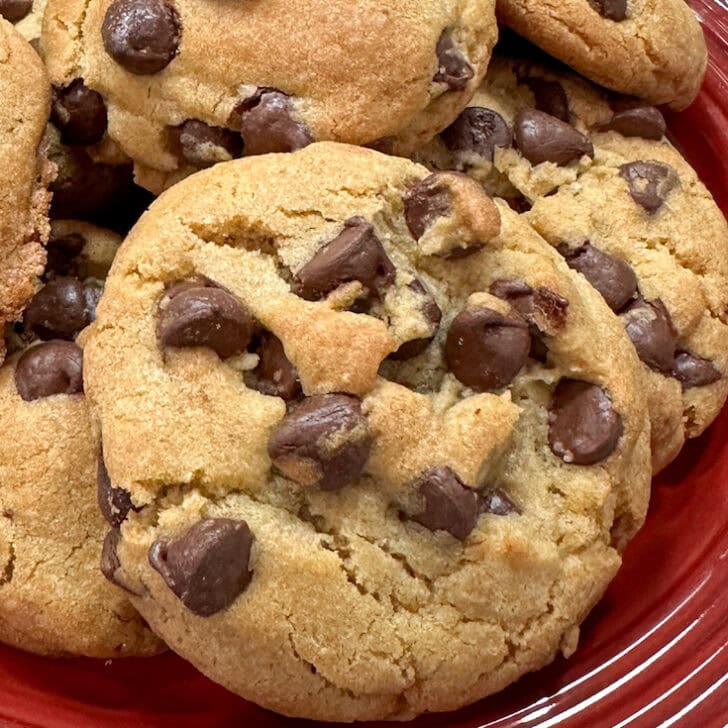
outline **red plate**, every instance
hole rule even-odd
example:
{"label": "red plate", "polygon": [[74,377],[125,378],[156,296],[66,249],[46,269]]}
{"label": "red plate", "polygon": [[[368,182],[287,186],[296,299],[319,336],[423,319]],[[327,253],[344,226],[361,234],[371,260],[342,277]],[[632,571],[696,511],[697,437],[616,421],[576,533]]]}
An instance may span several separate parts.
{"label": "red plate", "polygon": [[[424,717],[409,724],[417,728],[573,727],[608,728],[664,726],[722,728],[728,725],[728,532],[728,408],[706,436],[689,444],[678,460],[655,484],[648,521],[625,555],[625,566],[583,628],[581,647],[570,661],[559,660],[547,669],[527,677],[503,693],[454,714]],[[281,718],[237,698],[204,678],[184,662],[171,655],[146,660],[131,659],[105,663],[81,659],[50,661],[0,646],[0,727],[47,728],[224,728],[248,725],[260,728],[314,724]],[[712,61],[703,93],[690,110],[670,118],[671,133],[727,213],[728,209],[728,7],[725,0],[692,0],[692,4],[706,25]]]}

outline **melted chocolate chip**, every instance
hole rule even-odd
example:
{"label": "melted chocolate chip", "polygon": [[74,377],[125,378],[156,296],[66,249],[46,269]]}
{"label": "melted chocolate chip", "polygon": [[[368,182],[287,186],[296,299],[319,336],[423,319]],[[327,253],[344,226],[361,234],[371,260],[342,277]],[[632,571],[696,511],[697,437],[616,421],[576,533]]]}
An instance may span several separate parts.
{"label": "melted chocolate chip", "polygon": [[171,297],[167,295],[167,304],[161,308],[158,329],[159,340],[163,347],[208,347],[224,359],[244,351],[251,339],[253,331],[253,319],[233,295],[219,288],[209,287],[188,287]]}
{"label": "melted chocolate chip", "polygon": [[103,43],[106,51],[115,61],[129,72],[139,75],[150,75],[163,70],[177,54],[180,41],[180,22],[178,13],[174,6],[164,0],[114,0],[107,10],[101,28]]}
{"label": "melted chocolate chip", "polygon": [[293,400],[301,396],[301,386],[297,370],[287,357],[282,343],[279,338],[270,332],[264,331],[256,335],[257,340],[253,350],[259,357],[259,362],[253,373],[250,384],[254,388],[268,395],[280,397],[287,401]]}
{"label": "melted chocolate chip", "polygon": [[464,540],[476,526],[480,514],[477,492],[465,485],[451,468],[442,466],[432,468],[423,473],[414,485],[416,491],[423,504],[422,510],[409,517],[432,531],[446,531],[459,540]]}
{"label": "melted chocolate chip", "polygon": [[521,514],[520,510],[507,495],[502,489],[495,489],[486,493],[481,498],[480,513],[489,513],[494,515],[503,516],[514,514]]}
{"label": "melted chocolate chip", "polygon": [[529,88],[534,96],[537,110],[545,113],[556,118],[565,123],[569,123],[570,119],[569,105],[566,93],[562,84],[556,81],[552,81],[537,77],[527,77],[522,80]]}
{"label": "melted chocolate chip", "polygon": [[621,310],[637,293],[637,278],[631,266],[624,261],[606,253],[593,246],[588,241],[576,247],[559,246],[559,251],[564,256],[569,267],[581,273],[588,281],[602,296],[611,309],[616,312]]}
{"label": "melted chocolate chip", "polygon": [[268,452],[273,464],[286,477],[305,486],[317,486],[324,490],[337,490],[357,479],[362,473],[371,449],[372,439],[366,419],[361,410],[361,402],[355,397],[343,394],[323,394],[305,398],[289,412],[271,434],[268,445]]}
{"label": "melted chocolate chip", "polygon": [[627,15],[627,0],[589,0],[593,6],[602,17],[614,21],[621,21],[625,19]]}
{"label": "melted chocolate chip", "polygon": [[548,439],[552,452],[566,462],[579,465],[591,465],[604,460],[614,451],[623,432],[622,418],[614,409],[608,393],[597,385],[582,381],[569,379],[562,379],[553,393],[549,415],[549,432]]}
{"label": "melted chocolate chip", "polygon": [[294,291],[306,300],[319,300],[346,282],[359,281],[367,290],[369,297],[379,295],[394,282],[396,274],[395,268],[388,257],[371,224],[359,217],[352,217],[344,223],[344,229],[331,241],[322,247],[311,260],[302,267],[295,276]]}
{"label": "melted chocolate chip", "polygon": [[675,360],[675,350],[677,341],[675,331],[669,314],[661,300],[646,301],[640,297],[629,305],[621,314],[628,335],[636,349],[640,359],[651,368],[666,374],[672,374]]}
{"label": "melted chocolate chip", "polygon": [[130,493],[124,489],[113,486],[102,458],[99,458],[97,469],[97,499],[100,510],[105,519],[112,527],[117,528],[125,521],[130,510],[137,512],[142,509],[133,505]]}
{"label": "melted chocolate chip", "polygon": [[514,130],[516,145],[524,157],[534,165],[546,162],[551,162],[563,166],[579,160],[585,155],[593,157],[594,151],[591,142],[575,128],[553,116],[537,110],[524,109],[518,112],[514,124]]}
{"label": "melted chocolate chip", "polygon": [[79,332],[92,321],[83,284],[77,278],[67,277],[57,277],[50,281],[36,293],[27,308],[24,317],[24,329],[33,333],[42,340],[57,339],[73,340]]}
{"label": "melted chocolate chip", "polygon": [[479,155],[487,161],[493,161],[495,147],[510,147],[512,139],[511,130],[503,118],[496,112],[487,108],[471,107],[464,110],[451,126],[442,132],[441,137],[447,148],[453,152],[473,152]]}
{"label": "melted chocolate chip", "polygon": [[14,24],[25,18],[31,12],[33,3],[32,0],[0,0],[0,15],[9,22]]}
{"label": "melted chocolate chip", "polygon": [[54,233],[54,228],[52,223],[50,238],[47,245],[47,264],[43,279],[48,280],[58,276],[73,276],[78,274],[78,268],[76,259],[83,251],[86,241],[82,234],[75,232],[64,235],[58,235]]}
{"label": "melted chocolate chip", "polygon": [[179,150],[179,155],[188,163],[198,168],[206,168],[218,163],[232,160],[241,156],[243,149],[243,143],[239,134],[228,129],[210,125],[198,120],[187,120],[182,124],[169,130],[171,138]]}
{"label": "melted chocolate chip", "polygon": [[620,174],[628,183],[630,194],[635,202],[641,206],[650,214],[656,213],[664,203],[668,194],[679,182],[677,175],[672,168],[659,162],[651,161],[636,161],[620,166]]}
{"label": "melted chocolate chip", "polygon": [[674,375],[682,384],[684,390],[692,388],[706,386],[715,383],[721,379],[721,373],[717,370],[712,361],[699,357],[684,351],[681,351],[676,354],[674,365]]}
{"label": "melted chocolate chip", "polygon": [[438,69],[433,79],[436,82],[446,84],[450,90],[463,90],[474,75],[473,69],[468,63],[462,52],[454,44],[449,31],[443,31],[437,43],[436,50],[438,62]]}
{"label": "melted chocolate chip", "polygon": [[430,323],[432,327],[432,332],[430,336],[411,340],[403,343],[397,350],[388,357],[393,360],[404,361],[413,358],[422,354],[429,346],[436,334],[442,319],[442,312],[431,293],[425,287],[420,280],[416,279],[409,284],[409,288],[423,298],[421,309],[424,316]]}
{"label": "melted chocolate chip", "polygon": [[445,173],[434,173],[414,184],[408,191],[404,197],[404,214],[407,227],[415,240],[419,240],[429,227],[440,217],[450,215],[452,206],[452,196],[448,187],[440,182]]}
{"label": "melted chocolate chip", "polygon": [[314,140],[310,131],[304,124],[293,117],[293,107],[289,96],[278,90],[271,88],[258,88],[255,94],[239,103],[232,112],[230,123],[241,131],[246,155],[253,155],[282,152],[291,152],[311,144]]}
{"label": "melted chocolate chip", "polygon": [[49,185],[53,194],[50,213],[52,219],[72,219],[87,220],[103,226],[123,231],[128,230],[152,199],[152,195],[134,184],[132,164],[107,164],[94,162],[83,147],[60,145],[51,150],[50,159],[58,165],[58,177]]}
{"label": "melted chocolate chip", "polygon": [[54,86],[51,113],[51,120],[61,133],[61,141],[66,144],[89,145],[97,144],[104,137],[107,127],[107,110],[102,96],[97,92],[87,87],[81,78],[77,78],[65,87]]}
{"label": "melted chocolate chip", "polygon": [[31,401],[59,394],[77,394],[83,392],[83,352],[75,343],[59,340],[46,342],[28,349],[19,359],[15,371],[15,381],[17,390],[23,400]]}
{"label": "melted chocolate chip", "polygon": [[127,588],[119,579],[117,575],[121,567],[117,552],[118,546],[121,539],[120,529],[116,528],[112,528],[107,534],[103,541],[100,566],[102,573],[107,580],[125,589]]}
{"label": "melted chocolate chip", "polygon": [[468,309],[460,312],[453,321],[447,335],[445,355],[448,366],[459,381],[477,391],[488,391],[506,386],[514,379],[526,362],[531,345],[531,338],[527,322],[514,310],[506,316],[492,309],[483,307]]}
{"label": "melted chocolate chip", "polygon": [[491,294],[508,301],[525,319],[529,325],[532,343],[529,355],[538,361],[546,362],[548,351],[539,323],[540,318],[552,329],[561,329],[565,323],[568,315],[568,301],[549,289],[544,287],[533,289],[522,281],[514,279],[496,279],[489,288]]}
{"label": "melted chocolate chip", "polygon": [[610,121],[597,127],[598,131],[614,131],[626,137],[638,137],[646,139],[659,141],[666,134],[666,124],[663,115],[657,108],[650,106],[643,106],[626,109],[615,113]]}
{"label": "melted chocolate chip", "polygon": [[171,540],[157,539],[149,549],[149,563],[162,577],[165,583],[190,611],[199,616],[208,617],[229,607],[247,588],[252,578],[252,571],[249,564],[254,537],[246,521],[224,518],[211,518],[200,521],[180,536]]}

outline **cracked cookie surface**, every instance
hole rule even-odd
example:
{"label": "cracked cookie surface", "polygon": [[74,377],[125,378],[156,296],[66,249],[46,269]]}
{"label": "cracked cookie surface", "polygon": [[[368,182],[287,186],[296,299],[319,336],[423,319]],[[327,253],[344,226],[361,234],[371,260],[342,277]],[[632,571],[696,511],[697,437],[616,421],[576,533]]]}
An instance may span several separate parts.
{"label": "cracked cookie surface", "polygon": [[[573,75],[527,61],[496,57],[479,91],[458,120],[418,156],[436,168],[457,169],[478,180],[490,193],[504,197],[524,214],[529,223],[598,289],[614,312],[621,318],[642,360],[652,422],[653,465],[656,472],[676,457],[686,438],[699,436],[721,411],[728,391],[728,226],[719,208],[692,169],[665,138],[665,123],[658,109],[620,98],[607,99],[601,91]],[[534,148],[549,149],[550,159],[534,158]]]}
{"label": "cracked cookie surface", "polygon": [[195,170],[245,154],[291,151],[318,139],[366,145],[377,142],[402,151],[434,135],[458,114],[484,74],[497,35],[494,0],[470,0],[420,3],[413,0],[349,2],[293,2],[281,0],[223,5],[207,0],[52,0],[45,15],[42,45],[52,82],[63,92],[80,82],[89,94],[99,93],[108,111],[108,135],[135,161],[138,182],[156,193]]}
{"label": "cracked cookie surface", "polygon": [[687,107],[698,94],[707,67],[707,51],[702,29],[688,3],[683,0],[497,0],[498,20],[596,83],[621,93],[638,97],[657,105],[667,104],[678,110]]}
{"label": "cracked cookie surface", "polygon": [[133,603],[170,646],[207,675],[246,698],[282,713],[325,720],[404,719],[426,711],[445,711],[475,701],[575,648],[579,625],[619,568],[621,550],[643,521],[649,490],[649,425],[639,391],[639,363],[623,331],[594,291],[514,212],[491,201],[474,182],[461,175],[429,176],[425,167],[364,149],[318,143],[292,155],[268,155],[218,165],[166,191],[132,230],[118,255],[86,347],[86,388],[102,426],[105,468],[120,507],[112,529],[114,580],[134,592]]}
{"label": "cracked cookie surface", "polygon": [[120,239],[110,232],[72,221],[56,222],[49,245],[49,262],[44,285],[30,302],[23,323],[7,338],[11,355],[0,369],[0,426],[13,437],[14,445],[6,448],[0,464],[0,641],[43,655],[80,655],[105,658],[158,653],[163,646],[144,623],[122,590],[108,582],[98,570],[106,528],[97,504],[98,425],[92,420],[81,382],[82,350],[73,340],[92,315],[93,304]]}
{"label": "cracked cookie surface", "polygon": [[9,177],[0,196],[0,325],[16,320],[26,303],[33,294],[45,261],[43,246],[48,236],[47,212],[50,198],[47,188],[54,170],[45,157],[43,135],[49,112],[50,89],[45,71],[37,54],[25,40],[7,21],[0,19],[0,91],[4,100],[0,110],[0,153]]}

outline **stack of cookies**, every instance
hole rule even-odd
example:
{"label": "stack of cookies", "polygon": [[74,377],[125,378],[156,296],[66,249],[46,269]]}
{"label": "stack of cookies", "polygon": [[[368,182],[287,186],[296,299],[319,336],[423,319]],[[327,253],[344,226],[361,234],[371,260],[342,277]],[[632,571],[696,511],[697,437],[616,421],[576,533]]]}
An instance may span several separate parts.
{"label": "stack of cookies", "polygon": [[698,94],[707,61],[701,28],[684,0],[437,0],[47,0],[0,0],[1,153],[9,173],[0,200],[0,319],[5,331],[0,383],[0,426],[19,443],[0,458],[0,640],[44,655],[153,655],[168,646],[215,681],[247,699],[286,715],[341,721],[407,718],[470,704],[577,648],[580,625],[619,569],[623,550],[645,520],[651,478],[712,423],[728,396],[728,225],[708,192],[669,140],[661,107],[685,108]]}

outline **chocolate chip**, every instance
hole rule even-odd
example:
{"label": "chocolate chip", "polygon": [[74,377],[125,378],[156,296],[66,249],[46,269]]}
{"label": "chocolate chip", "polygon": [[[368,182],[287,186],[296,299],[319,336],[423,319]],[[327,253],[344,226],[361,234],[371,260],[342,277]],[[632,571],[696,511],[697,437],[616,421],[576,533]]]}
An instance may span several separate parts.
{"label": "chocolate chip", "polygon": [[[549,289],[544,287],[539,287],[534,291],[533,300],[533,323],[538,326],[538,318],[542,317],[552,329],[559,329],[563,327],[566,321],[568,313],[568,301]],[[531,323],[531,315],[526,315],[527,320]]]}
{"label": "chocolate chip", "polygon": [[57,339],[73,340],[79,332],[91,322],[91,318],[83,284],[76,277],[57,277],[50,281],[36,293],[26,309],[24,317],[24,329],[33,333],[42,340]]}
{"label": "chocolate chip", "polygon": [[180,156],[188,163],[199,168],[206,168],[220,162],[229,161],[242,155],[243,143],[239,134],[228,129],[210,125],[198,120],[187,120],[182,124],[169,130],[174,144],[178,147]]}
{"label": "chocolate chip", "polygon": [[505,516],[513,514],[521,514],[520,510],[506,494],[502,489],[495,489],[484,494],[481,498],[480,512],[501,516]]}
{"label": "chocolate chip", "polygon": [[569,379],[561,379],[552,396],[549,418],[549,431],[548,440],[552,451],[565,462],[580,465],[591,465],[604,460],[614,451],[623,432],[622,418],[614,409],[609,395],[602,387],[584,381]]}
{"label": "chocolate chip", "polygon": [[97,144],[104,137],[107,127],[107,111],[102,95],[87,87],[81,78],[77,78],[65,87],[54,86],[51,111],[51,120],[61,133],[61,141],[66,144],[89,145]]}
{"label": "chocolate chip", "polygon": [[657,108],[650,106],[643,106],[628,109],[615,113],[610,121],[598,126],[597,131],[614,131],[626,137],[638,137],[646,139],[659,141],[666,134],[666,124],[663,115]]}
{"label": "chocolate chip", "polygon": [[407,227],[415,240],[419,240],[426,231],[440,217],[450,215],[452,206],[452,197],[449,187],[440,183],[445,173],[434,173],[423,179],[416,182],[408,191],[404,197],[404,214]]}
{"label": "chocolate chip", "polygon": [[118,528],[126,519],[130,510],[137,512],[141,511],[141,507],[135,507],[132,502],[130,493],[122,488],[114,487],[111,482],[105,465],[102,458],[99,458],[97,469],[97,499],[100,510],[105,519],[112,527]]}
{"label": "chocolate chip", "polygon": [[556,81],[552,81],[537,77],[527,77],[522,80],[529,88],[535,97],[536,109],[549,115],[569,124],[570,118],[568,99],[566,93],[562,84]]}
{"label": "chocolate chip", "polygon": [[530,211],[532,209],[532,205],[524,195],[517,192],[506,198],[503,198],[512,210],[520,214]]}
{"label": "chocolate chip", "polygon": [[239,103],[232,112],[230,123],[241,131],[246,155],[254,155],[281,152],[291,152],[311,144],[314,139],[309,129],[301,122],[293,118],[293,108],[289,96],[279,90],[271,88],[258,88],[255,94]]}
{"label": "chocolate chip", "polygon": [[268,453],[275,467],[292,480],[306,486],[317,486],[325,490],[335,490],[343,487],[355,480],[361,475],[370,453],[372,440],[366,419],[361,410],[361,403],[357,398],[343,394],[322,394],[305,398],[289,412],[271,434],[268,445]]}
{"label": "chocolate chip", "polygon": [[249,585],[253,573],[249,563],[254,539],[252,532],[245,521],[225,518],[208,518],[197,523],[179,537],[170,540],[158,538],[149,549],[149,563],[162,577],[165,583],[190,611],[199,616],[208,617],[229,607]]}
{"label": "chocolate chip", "polygon": [[668,194],[679,182],[677,175],[671,167],[656,161],[636,161],[620,166],[620,174],[628,183],[630,194],[635,202],[641,206],[650,214],[654,214],[663,204]]}
{"label": "chocolate chip", "polygon": [[287,401],[293,400],[299,397],[301,393],[301,385],[297,370],[287,357],[281,340],[270,332],[264,331],[256,335],[256,344],[252,350],[259,356],[259,362],[252,375],[250,384],[257,390],[269,395],[280,397]]}
{"label": "chocolate chip", "polygon": [[166,304],[161,307],[158,329],[158,335],[162,346],[178,348],[191,347],[208,347],[217,353],[220,358],[224,359],[244,351],[251,339],[253,331],[253,319],[233,295],[219,288],[207,287],[194,287],[185,289],[167,300]]}
{"label": "chocolate chip", "polygon": [[105,578],[112,583],[128,591],[127,586],[119,579],[118,574],[121,567],[117,552],[118,546],[121,539],[120,529],[116,528],[112,528],[106,535],[103,542],[100,565],[101,571]]}
{"label": "chocolate chip", "polygon": [[437,43],[436,51],[438,62],[438,70],[433,78],[435,82],[446,84],[450,90],[463,90],[474,75],[473,69],[468,63],[462,52],[454,44],[449,31],[443,31]]}
{"label": "chocolate chip", "polygon": [[676,335],[669,313],[660,299],[649,301],[639,298],[629,305],[621,314],[628,335],[636,349],[640,359],[651,368],[666,374],[672,374],[675,361]]}
{"label": "chocolate chip", "polygon": [[180,22],[178,13],[174,6],[164,0],[114,0],[105,13],[101,30],[105,51],[120,65],[132,74],[145,75],[157,73],[166,67],[177,54],[180,41]]}
{"label": "chocolate chip", "polygon": [[627,0],[589,0],[593,6],[601,16],[607,19],[615,21],[621,21],[625,19],[627,15]]}
{"label": "chocolate chip", "polygon": [[53,224],[51,224],[51,234],[47,246],[47,264],[43,279],[48,280],[58,276],[78,275],[78,268],[76,258],[81,254],[86,244],[86,240],[82,234],[76,232],[60,235],[55,233]]}
{"label": "chocolate chip", "polygon": [[426,337],[415,339],[405,342],[393,353],[389,357],[389,359],[400,361],[408,360],[422,354],[429,346],[436,334],[442,319],[442,312],[431,293],[425,287],[420,280],[416,279],[409,284],[409,288],[422,297],[421,311],[425,318],[430,322],[432,329],[431,335]]}
{"label": "chocolate chip", "polygon": [[110,164],[94,162],[83,147],[59,145],[51,149],[50,158],[58,167],[58,177],[49,185],[53,194],[50,213],[52,219],[70,220],[74,219],[91,221],[102,226],[127,231],[151,200],[151,195],[134,184],[132,164]]}
{"label": "chocolate chip", "polygon": [[585,155],[593,158],[594,150],[590,141],[575,128],[553,116],[534,109],[522,109],[516,116],[514,127],[516,145],[524,157],[534,165],[550,161],[561,166],[577,161]]}
{"label": "chocolate chip", "polygon": [[588,241],[575,248],[570,248],[565,245],[559,246],[559,251],[564,256],[569,267],[581,273],[587,280],[602,296],[611,309],[616,312],[621,310],[635,295],[637,291],[637,278],[631,266],[624,261],[606,253],[593,246]]}
{"label": "chocolate chip", "polygon": [[684,390],[696,387],[706,386],[715,383],[721,379],[721,373],[717,370],[712,361],[699,357],[684,351],[681,351],[676,354],[674,365],[674,375],[682,384]]}
{"label": "chocolate chip", "polygon": [[15,371],[15,381],[17,390],[23,400],[30,401],[47,397],[57,394],[75,394],[83,392],[83,352],[76,344],[66,341],[58,340],[43,343],[28,349],[19,359]]}
{"label": "chocolate chip", "polygon": [[510,302],[513,307],[524,317],[531,327],[531,334],[535,341],[539,338],[542,326],[546,325],[550,329],[561,329],[566,322],[568,314],[568,301],[546,287],[539,287],[535,290],[522,281],[514,279],[496,279],[490,286],[489,290],[492,295]]}
{"label": "chocolate chip", "polygon": [[447,148],[453,152],[473,152],[479,155],[487,161],[493,161],[495,147],[501,147],[505,148],[510,147],[512,139],[511,130],[503,118],[495,111],[480,107],[471,107],[465,109],[450,127],[441,133],[441,137]]}
{"label": "chocolate chip", "polygon": [[531,345],[531,338],[528,325],[521,315],[514,310],[506,316],[490,308],[483,307],[463,310],[454,318],[447,335],[445,353],[447,364],[459,381],[477,391],[486,391],[506,386],[513,380],[526,362]]}
{"label": "chocolate chip", "polygon": [[294,279],[294,292],[308,300],[319,300],[346,282],[359,281],[367,290],[369,296],[379,295],[395,281],[396,271],[377,236],[372,225],[360,217],[352,217],[345,222],[343,231],[318,251],[314,257],[299,270]]}
{"label": "chocolate chip", "polygon": [[409,517],[432,531],[446,531],[459,540],[464,540],[476,526],[479,514],[478,493],[465,485],[451,468],[441,466],[430,469],[423,473],[413,485],[423,505],[422,510]]}
{"label": "chocolate chip", "polygon": [[32,0],[0,0],[0,15],[9,22],[15,24],[27,16],[31,12],[33,3]]}

